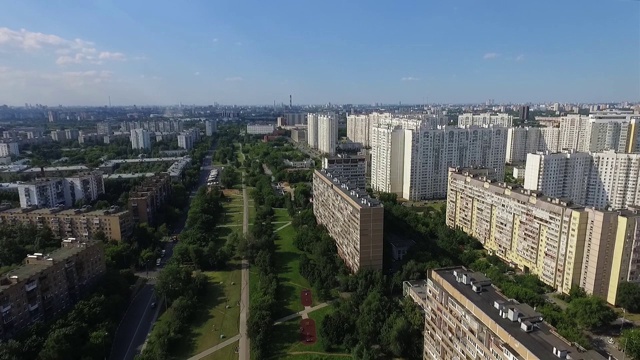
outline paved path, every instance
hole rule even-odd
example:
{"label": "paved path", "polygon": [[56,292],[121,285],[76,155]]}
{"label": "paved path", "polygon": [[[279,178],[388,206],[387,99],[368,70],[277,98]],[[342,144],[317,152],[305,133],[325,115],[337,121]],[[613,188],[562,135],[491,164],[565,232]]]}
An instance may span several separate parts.
{"label": "paved path", "polygon": [[190,360],[198,360],[203,358],[229,345],[234,343],[240,339],[241,338],[240,334],[230,338],[223,342],[204,351],[200,353],[189,358],[187,359]]}
{"label": "paved path", "polygon": [[[286,224],[282,226],[275,230],[275,232],[277,232],[285,228],[290,225],[291,225],[291,222],[286,222]],[[273,222],[274,224],[281,223],[283,222]]]}
{"label": "paved path", "polygon": [[274,322],[274,326],[279,324],[298,317],[308,318],[309,313],[327,306],[330,305],[330,302],[326,302],[318,305],[314,307],[307,307],[303,310],[279,319]]}
{"label": "paved path", "polygon": [[[250,360],[250,344],[248,336],[247,325],[249,301],[249,264],[247,259],[242,259],[241,281],[242,285],[241,289],[241,302],[239,332],[240,332],[239,345],[239,360]],[[243,233],[248,235],[249,225],[249,221],[248,196],[246,186],[244,183],[244,171],[243,173],[243,202],[244,206],[243,225]]]}

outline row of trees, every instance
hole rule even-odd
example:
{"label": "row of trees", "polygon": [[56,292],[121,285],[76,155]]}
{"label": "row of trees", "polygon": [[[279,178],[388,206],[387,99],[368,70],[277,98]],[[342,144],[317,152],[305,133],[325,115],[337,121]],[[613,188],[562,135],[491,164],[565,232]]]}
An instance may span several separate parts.
{"label": "row of trees", "polygon": [[187,266],[182,266],[172,261],[160,272],[156,288],[156,292],[166,303],[168,307],[163,317],[163,321],[159,321],[155,325],[144,350],[136,359],[141,360],[160,360],[169,359],[172,351],[177,345],[184,341],[184,337],[187,332],[190,323],[199,305],[200,300],[207,290],[208,277],[200,272],[194,272],[192,268]]}
{"label": "row of trees", "polygon": [[127,307],[130,294],[130,286],[136,279],[130,271],[119,272],[110,268],[96,290],[92,295],[76,304],[72,311],[53,322],[45,323],[36,323],[23,333],[0,346],[0,359],[7,360],[20,360],[24,359],[45,360],[67,359],[72,360],[86,360],[91,359],[100,360],[107,357],[112,344],[112,338],[116,331],[119,321]]}
{"label": "row of trees", "polygon": [[[266,200],[267,198],[261,195],[263,191],[255,189],[252,194],[256,208],[255,221],[250,233],[241,249],[257,271],[258,282],[257,287],[258,291],[252,296],[249,309],[248,328],[248,334],[251,339],[252,354],[257,359],[267,358],[270,350],[269,346],[272,334],[271,330],[274,322],[274,315],[277,305],[276,294],[278,286],[278,278],[274,260],[276,234],[272,225],[274,210]],[[268,183],[268,178],[263,174],[264,179],[260,179],[259,183]]]}
{"label": "row of trees", "polygon": [[7,270],[16,265],[21,264],[27,254],[37,252],[41,252],[45,253],[60,247],[60,241],[54,237],[53,232],[47,227],[39,228],[31,224],[3,224],[0,228],[0,268]]}

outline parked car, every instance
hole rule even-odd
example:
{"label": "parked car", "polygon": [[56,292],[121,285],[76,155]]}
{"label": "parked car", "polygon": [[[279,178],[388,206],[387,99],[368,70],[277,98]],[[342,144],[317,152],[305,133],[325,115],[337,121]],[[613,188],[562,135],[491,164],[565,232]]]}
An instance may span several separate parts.
{"label": "parked car", "polygon": [[161,258],[158,258],[156,262],[156,266],[160,266],[161,262]]}

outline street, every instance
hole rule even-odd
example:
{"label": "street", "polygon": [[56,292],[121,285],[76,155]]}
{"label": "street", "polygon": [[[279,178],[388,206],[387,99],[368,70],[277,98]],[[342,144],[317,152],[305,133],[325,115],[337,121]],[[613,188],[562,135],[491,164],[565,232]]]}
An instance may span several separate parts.
{"label": "street", "polygon": [[[240,332],[239,347],[239,360],[250,360],[250,351],[247,327],[249,300],[249,263],[247,259],[243,259],[242,263],[241,284],[242,282],[241,299],[241,306],[239,332]],[[248,221],[248,195],[246,187],[244,183],[244,172],[243,175],[243,232],[246,236],[249,230]]]}
{"label": "street", "polygon": [[[148,281],[135,297],[126,312],[118,328],[114,338],[112,350],[110,356],[110,360],[132,360],[141,350],[151,330],[159,309],[161,299],[157,299],[154,293],[154,286],[158,273],[171,257],[173,252],[174,242],[169,242],[165,245],[166,255],[162,258],[160,267],[151,268],[155,263],[149,265],[149,271],[139,271],[136,275],[148,279]],[[191,194],[190,199],[191,200],[200,186],[206,185],[209,172],[211,169],[211,150],[207,156],[203,159],[198,185]],[[186,214],[179,221],[174,230],[174,234],[179,234],[184,228],[186,221]],[[150,306],[154,302],[158,305],[154,309]]]}

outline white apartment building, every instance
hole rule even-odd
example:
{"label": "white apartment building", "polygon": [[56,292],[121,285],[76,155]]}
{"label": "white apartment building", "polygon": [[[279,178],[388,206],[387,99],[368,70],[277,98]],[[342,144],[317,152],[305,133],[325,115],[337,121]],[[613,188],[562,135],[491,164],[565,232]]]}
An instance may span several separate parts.
{"label": "white apartment building", "polygon": [[550,197],[569,199],[579,204],[584,204],[586,197],[589,174],[591,163],[591,157],[589,153],[583,153],[572,151],[564,151],[559,153],[538,153],[528,154],[525,171],[525,189],[539,191]]}
{"label": "white apartment building", "polygon": [[600,152],[608,150],[612,150],[631,153],[640,152],[640,115],[610,113],[602,114],[597,113],[589,116],[572,114],[562,117],[560,123],[560,149],[576,150],[580,152]]}
{"label": "white apartment building", "polygon": [[192,149],[197,141],[199,136],[199,133],[197,129],[190,129],[192,130],[184,131],[177,136],[178,144],[179,147],[188,150]]}
{"label": "white apartment building", "polygon": [[81,173],[64,179],[69,190],[71,205],[75,205],[78,200],[84,200],[87,204],[97,199],[99,195],[105,192],[102,172],[95,171],[93,172]]}
{"label": "white apartment building", "polygon": [[142,129],[132,129],[130,135],[131,144],[133,149],[147,149],[151,148],[150,134],[149,131]]}
{"label": "white apartment building", "polygon": [[518,163],[526,161],[527,154],[542,151],[548,151],[555,152],[559,151],[559,140],[560,128],[515,127],[507,129],[507,138],[506,163]]}
{"label": "white apartment building", "polygon": [[20,206],[23,208],[34,206],[45,208],[52,208],[58,205],[71,206],[71,199],[69,189],[64,179],[58,178],[60,179],[55,179],[19,184],[18,189],[20,201]]}
{"label": "white apartment building", "polygon": [[215,119],[205,120],[205,135],[207,136],[211,136],[214,134],[213,133],[217,132],[217,122]]}
{"label": "white apartment building", "polygon": [[528,155],[525,173],[525,188],[542,192],[550,196],[564,197],[584,206],[594,207],[598,209],[626,209],[640,205],[640,154],[615,153],[614,151],[607,151],[599,153],[579,153],[568,151],[560,153],[541,153]]}
{"label": "white apartment building", "polygon": [[317,148],[320,152],[331,155],[335,155],[336,148],[338,140],[338,117],[334,114],[322,114],[317,116],[317,129],[318,143]]}
{"label": "white apartment building", "polygon": [[309,147],[316,149],[318,148],[318,114],[313,113],[309,113],[307,117],[307,122],[308,126],[307,131],[307,143]]}
{"label": "white apartment building", "polygon": [[458,127],[479,126],[488,126],[492,125],[506,127],[513,127],[513,116],[508,114],[502,113],[496,113],[498,114],[490,113],[477,114],[469,113],[464,113],[458,117]]}
{"label": "white apartment building", "polygon": [[254,135],[265,135],[272,134],[275,130],[275,124],[248,124],[246,130],[247,134]]}
{"label": "white apartment building", "polygon": [[408,200],[420,200],[444,198],[447,192],[448,167],[484,167],[489,169],[491,179],[504,179],[507,135],[507,129],[500,127],[473,127],[462,128],[449,126],[432,129],[425,120],[407,119],[382,120],[372,128],[372,150],[371,185],[374,190],[395,193]]}
{"label": "white apartment building", "polygon": [[346,181],[351,186],[362,190],[366,189],[366,175],[367,165],[365,156],[357,155],[346,155],[340,154],[336,156],[324,157],[322,167],[329,173]]}
{"label": "white apartment building", "polygon": [[13,155],[19,155],[19,144],[16,142],[4,142],[0,143],[0,157],[5,157]]}
{"label": "white apartment building", "polygon": [[370,122],[370,115],[347,115],[347,137],[354,142],[357,142],[363,144],[363,146],[370,146],[370,131],[371,127]]}

